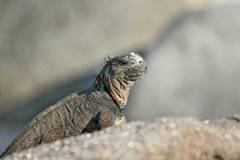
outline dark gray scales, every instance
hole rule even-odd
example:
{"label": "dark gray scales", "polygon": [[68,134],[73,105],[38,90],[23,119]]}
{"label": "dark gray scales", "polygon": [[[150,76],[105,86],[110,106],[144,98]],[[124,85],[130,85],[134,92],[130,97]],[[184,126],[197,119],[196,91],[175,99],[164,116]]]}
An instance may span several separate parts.
{"label": "dark gray scales", "polygon": [[146,64],[142,57],[135,53],[128,53],[128,54],[112,58],[108,60],[97,77],[95,82],[87,91],[73,93],[56,103],[40,113],[28,124],[25,127],[22,131],[13,141],[1,156],[2,157],[10,154],[14,152],[33,147],[43,143],[47,143],[70,136],[75,136],[83,133],[96,131],[108,127],[118,125],[125,122],[125,118],[123,114],[123,109],[127,101],[130,89],[136,80],[140,79],[146,74]]}

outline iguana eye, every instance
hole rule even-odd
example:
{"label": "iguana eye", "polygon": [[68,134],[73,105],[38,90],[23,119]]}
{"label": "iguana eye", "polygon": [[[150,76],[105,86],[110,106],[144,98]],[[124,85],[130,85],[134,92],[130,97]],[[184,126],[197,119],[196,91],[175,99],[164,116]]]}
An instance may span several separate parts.
{"label": "iguana eye", "polygon": [[114,58],[110,61],[114,64],[118,62],[116,59],[116,58]]}

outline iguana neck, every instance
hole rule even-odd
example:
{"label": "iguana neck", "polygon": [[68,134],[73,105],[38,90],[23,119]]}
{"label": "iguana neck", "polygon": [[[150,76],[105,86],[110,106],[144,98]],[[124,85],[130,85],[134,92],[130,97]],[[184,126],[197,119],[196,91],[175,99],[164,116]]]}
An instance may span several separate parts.
{"label": "iguana neck", "polygon": [[115,78],[114,78],[109,81],[108,86],[107,88],[109,93],[118,105],[120,109],[123,109],[124,107],[127,103],[130,90],[130,85],[126,82],[123,81],[123,80]]}
{"label": "iguana neck", "polygon": [[96,80],[92,88],[95,88],[95,90],[100,90],[103,92],[107,92],[109,95],[118,106],[122,110],[127,103],[130,90],[130,88],[133,84],[135,82],[132,82],[126,81],[121,78],[113,77],[109,76],[105,76],[100,74],[96,79]]}

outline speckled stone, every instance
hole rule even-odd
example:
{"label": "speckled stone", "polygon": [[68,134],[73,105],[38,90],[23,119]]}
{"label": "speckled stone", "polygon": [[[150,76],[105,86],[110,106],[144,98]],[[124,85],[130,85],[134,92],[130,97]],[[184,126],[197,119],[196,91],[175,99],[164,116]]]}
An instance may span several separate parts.
{"label": "speckled stone", "polygon": [[117,128],[114,127],[105,129],[105,130],[91,134],[86,134],[76,137],[72,137],[49,144],[40,145],[39,147],[30,149],[19,153],[15,153],[5,158],[4,160],[19,160],[21,159],[28,160],[32,159],[37,160],[66,160],[70,159],[75,160],[96,160],[94,159],[103,160],[119,160],[117,159],[126,160],[143,160],[147,159],[152,160],[168,160],[179,159],[190,160],[219,159],[223,160],[228,159],[235,160],[240,159],[240,123],[234,120],[223,119],[214,121],[201,121],[191,118],[168,118],[164,117],[150,122],[132,122]]}

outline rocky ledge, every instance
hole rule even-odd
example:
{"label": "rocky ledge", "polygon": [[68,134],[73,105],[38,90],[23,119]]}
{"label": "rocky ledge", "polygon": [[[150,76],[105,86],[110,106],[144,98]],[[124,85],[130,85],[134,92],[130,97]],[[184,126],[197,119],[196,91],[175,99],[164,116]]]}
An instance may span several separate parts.
{"label": "rocky ledge", "polygon": [[150,122],[132,122],[117,128],[108,128],[102,131],[91,134],[86,134],[76,137],[72,137],[49,144],[45,144],[35,148],[33,148],[5,157],[4,160],[34,159],[38,160],[66,160],[70,159],[75,160],[91,160],[95,159],[99,160],[104,159],[115,160],[119,159],[124,160],[147,160],[172,160],[177,159],[190,160],[203,160],[207,159],[220,160],[240,160],[240,127],[239,118],[237,117],[226,118],[218,120],[208,120],[202,121],[191,118],[168,118],[164,117]]}

